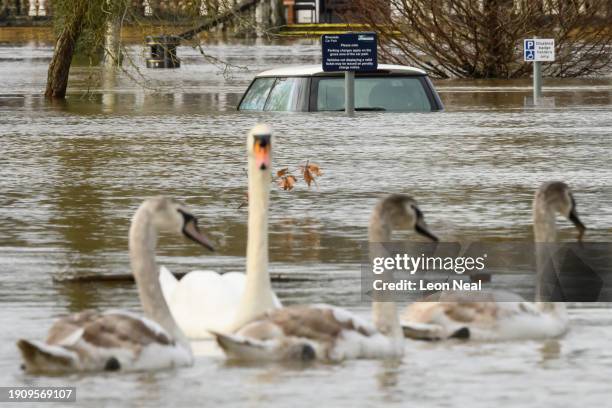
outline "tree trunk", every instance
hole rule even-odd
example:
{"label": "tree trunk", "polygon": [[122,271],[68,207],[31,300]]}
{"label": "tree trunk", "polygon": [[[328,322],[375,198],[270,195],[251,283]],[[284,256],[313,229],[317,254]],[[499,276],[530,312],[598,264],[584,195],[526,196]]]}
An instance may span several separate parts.
{"label": "tree trunk", "polygon": [[57,39],[52,59],[48,71],[47,84],[45,94],[46,98],[56,98],[61,99],[65,98],[70,68],[77,41],[82,31],[86,13],[89,5],[89,0],[78,1],[72,15],[67,17],[65,25]]}
{"label": "tree trunk", "polygon": [[121,41],[121,22],[119,18],[115,17],[110,17],[106,23],[105,42],[104,57],[103,62],[106,67],[115,67],[121,65],[121,49],[120,45]]}
{"label": "tree trunk", "polygon": [[482,76],[486,78],[495,78],[499,76],[499,66],[498,62],[499,54],[499,45],[501,42],[499,29],[500,29],[499,19],[500,7],[500,1],[496,0],[485,0],[483,3],[483,13],[485,17],[485,53],[485,57],[483,63]]}

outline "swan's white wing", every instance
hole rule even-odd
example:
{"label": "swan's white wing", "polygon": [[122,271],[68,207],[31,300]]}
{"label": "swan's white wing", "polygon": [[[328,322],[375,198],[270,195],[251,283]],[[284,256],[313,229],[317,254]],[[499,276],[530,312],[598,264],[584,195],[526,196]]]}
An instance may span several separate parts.
{"label": "swan's white wing", "polygon": [[246,286],[246,274],[238,272],[228,272],[221,275],[222,279],[223,279],[237,291],[243,291]]}
{"label": "swan's white wing", "polygon": [[[559,337],[566,333],[569,327],[568,317],[565,308],[563,304],[555,305],[551,303],[547,304],[528,302],[513,303],[500,304],[500,306],[510,309],[507,313],[501,312],[497,327],[497,336],[492,339],[507,340],[534,339],[543,339]],[[482,336],[486,341],[487,337]]]}
{"label": "swan's white wing", "polygon": [[[162,266],[160,270],[159,279],[164,297],[177,323],[189,339],[206,339],[212,337],[210,331],[226,332],[235,320],[246,285],[246,277],[245,273],[232,272],[221,275],[214,271],[204,270],[193,271],[184,276],[179,282],[168,269]],[[274,305],[278,308],[283,307],[273,292]]]}
{"label": "swan's white wing", "polygon": [[85,311],[59,320],[53,325],[45,343],[20,340],[18,344],[24,358],[26,369],[30,371],[48,371],[55,372],[117,370],[125,371],[158,369],[192,364],[192,357],[190,351],[180,346],[156,322],[123,311],[99,313],[94,311]]}
{"label": "swan's white wing", "polygon": [[219,344],[230,358],[249,360],[317,359],[331,361],[360,358],[377,358],[395,355],[399,352],[395,344],[381,334],[370,324],[346,310],[326,305],[300,306],[296,305],[270,311],[263,317],[246,325],[234,335],[216,335]]}
{"label": "swan's white wing", "polygon": [[236,276],[227,279],[213,271],[195,271],[188,274],[180,280],[168,303],[171,311],[179,326],[188,338],[195,339],[211,338],[210,330],[224,332],[229,325],[233,322],[244,290],[246,279]]}
{"label": "swan's white wing", "polygon": [[159,280],[161,287],[164,299],[168,302],[175,290],[178,283],[178,281],[170,271],[164,266],[160,266],[159,273]]}
{"label": "swan's white wing", "polygon": [[[229,272],[221,275],[222,279],[228,282],[231,287],[242,296],[246,286],[246,274],[238,272]],[[276,308],[281,308],[282,304],[274,292],[272,294],[275,309]]]}
{"label": "swan's white wing", "polygon": [[[166,287],[171,294],[165,296],[173,316],[187,337],[191,339],[205,339],[213,337],[209,331],[222,332],[227,332],[229,327],[234,323],[246,286],[246,274],[237,272],[230,272],[222,275],[212,271],[205,270],[189,272],[179,282],[172,276],[165,278],[163,272],[160,267],[160,282],[162,282],[162,291]],[[281,303],[273,293],[275,307],[281,307]]]}
{"label": "swan's white wing", "polygon": [[488,297],[482,301],[474,301],[474,296],[449,292],[438,296],[444,301],[416,302],[408,306],[400,316],[405,336],[418,339],[468,338],[478,340],[498,340],[539,339],[559,336],[567,330],[567,317],[563,307],[552,307],[525,301],[520,296],[504,292],[491,291],[483,294]]}

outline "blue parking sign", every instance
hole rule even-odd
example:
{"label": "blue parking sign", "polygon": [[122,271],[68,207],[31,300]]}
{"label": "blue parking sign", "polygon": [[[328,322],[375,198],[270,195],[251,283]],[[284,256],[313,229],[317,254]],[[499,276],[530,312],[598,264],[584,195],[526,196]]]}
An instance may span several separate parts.
{"label": "blue parking sign", "polygon": [[524,60],[527,61],[534,61],[535,59],[535,41],[531,39],[525,39],[524,42]]}
{"label": "blue parking sign", "polygon": [[535,38],[530,39],[524,39],[524,61],[529,62],[555,62],[555,39]]}

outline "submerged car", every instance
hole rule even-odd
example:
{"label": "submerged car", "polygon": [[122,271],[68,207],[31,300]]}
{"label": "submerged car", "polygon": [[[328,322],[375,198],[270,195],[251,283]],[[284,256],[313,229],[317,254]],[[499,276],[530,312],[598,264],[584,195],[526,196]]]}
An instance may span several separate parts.
{"label": "submerged car", "polygon": [[[238,107],[239,111],[299,111],[303,112],[344,111],[345,87],[344,72],[323,72],[321,65],[304,65],[270,70],[257,74],[243,96]],[[423,112],[439,111],[443,109],[443,105],[433,85],[425,71],[420,69],[406,66],[379,64],[376,71],[355,73],[355,110],[360,111]]]}

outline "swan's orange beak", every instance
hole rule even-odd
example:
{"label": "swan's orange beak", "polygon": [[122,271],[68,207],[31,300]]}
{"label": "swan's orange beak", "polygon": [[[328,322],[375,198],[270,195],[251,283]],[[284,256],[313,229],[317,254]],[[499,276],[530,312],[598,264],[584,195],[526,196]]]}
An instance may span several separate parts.
{"label": "swan's orange beak", "polygon": [[270,135],[254,135],[254,144],[253,148],[256,167],[262,170],[270,169],[271,165],[270,153],[271,149],[271,139]]}

